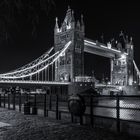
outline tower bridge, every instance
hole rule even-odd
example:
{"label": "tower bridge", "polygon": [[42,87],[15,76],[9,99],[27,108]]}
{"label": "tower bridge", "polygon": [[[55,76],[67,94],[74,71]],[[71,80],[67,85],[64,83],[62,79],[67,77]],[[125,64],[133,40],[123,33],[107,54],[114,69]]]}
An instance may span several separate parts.
{"label": "tower bridge", "polygon": [[[108,45],[103,44],[99,42],[88,39],[85,38],[84,41],[84,52],[85,52],[101,56],[109,58],[115,58],[115,55],[121,56],[122,54],[121,50],[115,49],[117,48],[112,48],[110,43],[108,43]],[[123,54],[127,56],[128,54],[129,53],[125,53]]]}
{"label": "tower bridge", "polygon": [[[46,52],[40,57],[28,64],[22,67],[12,71],[6,73],[0,74],[0,84],[10,84],[14,83],[27,84],[40,84],[44,85],[51,84],[69,84],[75,82],[76,77],[84,77],[84,52],[106,57],[110,58],[111,64],[110,69],[111,67],[111,74],[110,72],[111,77],[110,82],[111,80],[111,85],[129,86],[135,84],[140,85],[140,72],[134,60],[134,47],[131,38],[129,39],[122,34],[123,40],[125,45],[123,47],[121,43],[122,42],[118,42],[115,47],[110,43],[105,44],[85,38],[85,27],[84,23],[83,16],[81,16],[81,20],[75,21],[74,13],[69,7],[61,27],[60,28],[58,24],[58,20],[56,17],[56,21],[54,29],[54,46]],[[54,49],[54,54],[53,52]]]}

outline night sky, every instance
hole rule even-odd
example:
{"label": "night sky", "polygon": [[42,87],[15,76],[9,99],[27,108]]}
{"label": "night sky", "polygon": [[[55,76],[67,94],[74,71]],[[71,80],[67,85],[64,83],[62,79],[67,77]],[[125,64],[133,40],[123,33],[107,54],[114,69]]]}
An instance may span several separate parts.
{"label": "night sky", "polygon": [[[85,36],[88,38],[101,41],[101,37],[103,34],[105,42],[109,41],[113,38],[117,39],[121,30],[130,37],[133,37],[135,56],[135,60],[139,68],[140,68],[139,54],[140,50],[140,44],[139,40],[140,32],[140,9],[138,3],[130,2],[128,1],[124,3],[117,1],[112,1],[104,2],[100,1],[84,0],[38,0],[1,0],[0,3],[0,73],[9,71],[17,68],[32,61],[41,55],[50,48],[53,44],[53,30],[55,22],[55,17],[57,16],[59,20],[59,24],[61,24],[65,16],[68,5],[74,10],[75,16],[78,20],[81,14],[85,15],[84,16],[85,28]],[[106,59],[99,59],[98,57],[89,55],[89,57],[86,53],[86,59],[92,59],[96,60],[92,66],[86,65],[87,69],[92,69],[96,66],[96,71],[102,72],[103,71],[107,71],[109,64],[102,64],[102,61],[106,62],[106,61],[110,62]]]}

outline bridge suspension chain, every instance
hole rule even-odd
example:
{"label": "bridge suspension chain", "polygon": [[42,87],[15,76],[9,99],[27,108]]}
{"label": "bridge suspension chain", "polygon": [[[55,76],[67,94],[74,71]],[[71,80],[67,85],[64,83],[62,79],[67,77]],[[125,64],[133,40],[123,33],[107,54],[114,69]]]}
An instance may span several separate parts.
{"label": "bridge suspension chain", "polygon": [[58,52],[48,58],[37,65],[35,65],[31,67],[24,69],[26,70],[21,70],[16,72],[4,74],[1,74],[0,77],[10,77],[8,78],[12,77],[10,78],[22,76],[25,77],[35,74],[37,72],[41,72],[39,71],[43,70],[44,67],[49,67],[48,66],[48,64],[45,66],[44,63],[49,60],[52,59],[56,58],[54,57],[60,52]]}
{"label": "bridge suspension chain", "polygon": [[136,75],[137,74],[136,76],[139,77],[137,79],[137,83],[140,84],[140,72],[134,60],[133,61],[134,67],[136,71]]}
{"label": "bridge suspension chain", "polygon": [[[55,71],[54,66],[55,62],[61,57],[63,53],[67,50],[71,43],[71,41],[69,41],[64,47],[62,50],[57,52],[49,57],[43,59],[37,63],[33,64],[35,65],[30,65],[29,67],[25,67],[23,66],[24,69],[19,69],[16,71],[6,73],[2,74],[0,74],[0,80],[10,80],[23,79],[21,80],[29,79],[31,81],[35,80],[40,81],[40,80],[44,81],[45,80],[49,80],[51,79],[53,82],[54,78],[54,69]],[[50,73],[52,77],[50,78]],[[51,69],[49,68],[52,67]],[[45,74],[45,79],[44,77]]]}
{"label": "bridge suspension chain", "polygon": [[50,50],[49,48],[49,51],[48,51],[41,56],[35,60],[24,66],[15,70],[11,71],[7,73],[0,74],[1,75],[13,74],[19,72],[24,71],[28,69],[30,69],[44,62],[45,60],[46,62],[46,60],[49,56],[53,49],[53,46]]}

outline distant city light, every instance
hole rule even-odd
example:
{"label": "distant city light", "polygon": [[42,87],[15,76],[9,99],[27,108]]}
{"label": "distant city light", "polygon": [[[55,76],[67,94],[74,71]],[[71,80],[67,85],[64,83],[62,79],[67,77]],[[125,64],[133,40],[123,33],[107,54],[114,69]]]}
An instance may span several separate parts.
{"label": "distant city light", "polygon": [[118,89],[121,90],[122,90],[122,86],[119,86]]}
{"label": "distant city light", "polygon": [[122,54],[121,57],[121,59],[126,59],[126,55],[124,54]]}

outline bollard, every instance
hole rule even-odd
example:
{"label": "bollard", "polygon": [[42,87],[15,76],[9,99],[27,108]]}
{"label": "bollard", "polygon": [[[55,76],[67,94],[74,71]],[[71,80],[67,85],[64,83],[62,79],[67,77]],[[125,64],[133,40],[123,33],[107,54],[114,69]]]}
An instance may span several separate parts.
{"label": "bollard", "polygon": [[4,109],[5,107],[5,92],[4,94]]}
{"label": "bollard", "polygon": [[71,112],[71,122],[74,123],[74,116]]}
{"label": "bollard", "polygon": [[80,119],[80,125],[83,125],[83,116],[81,114]]}
{"label": "bollard", "polygon": [[61,120],[61,111],[59,111],[59,120]]}
{"label": "bollard", "polygon": [[56,119],[58,120],[59,119],[59,115],[58,104],[58,93],[56,93]]}
{"label": "bollard", "polygon": [[10,109],[10,94],[8,94],[8,109]]}
{"label": "bollard", "polygon": [[90,96],[90,116],[91,126],[93,127],[94,122],[93,119],[93,98],[94,97]]}
{"label": "bollard", "polygon": [[1,93],[0,95],[0,108],[1,106]]}
{"label": "bollard", "polygon": [[30,102],[29,101],[25,101],[24,106],[24,115],[30,115]]}
{"label": "bollard", "polygon": [[21,92],[19,92],[19,110],[21,113]]}
{"label": "bollard", "polygon": [[15,92],[13,92],[13,110],[15,110]]}
{"label": "bollard", "polygon": [[52,107],[52,96],[51,98],[52,91],[52,87],[49,92],[49,108],[51,111]]}
{"label": "bollard", "polygon": [[[46,101],[47,97],[47,93],[45,94],[44,95],[44,117],[48,116],[47,115],[46,105],[47,105]],[[47,91],[46,90],[46,92],[47,92]]]}
{"label": "bollard", "polygon": [[34,103],[32,109],[32,115],[37,115],[37,104],[36,106],[37,102],[36,99],[37,101],[36,96],[36,94],[34,94]]}
{"label": "bollard", "polygon": [[120,133],[120,100],[118,94],[116,97],[116,110],[117,122],[116,129],[117,127],[117,132]]}

